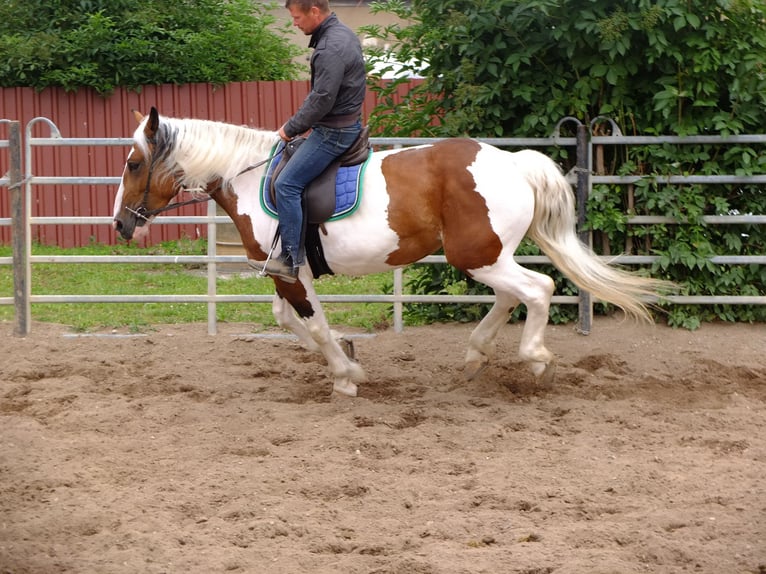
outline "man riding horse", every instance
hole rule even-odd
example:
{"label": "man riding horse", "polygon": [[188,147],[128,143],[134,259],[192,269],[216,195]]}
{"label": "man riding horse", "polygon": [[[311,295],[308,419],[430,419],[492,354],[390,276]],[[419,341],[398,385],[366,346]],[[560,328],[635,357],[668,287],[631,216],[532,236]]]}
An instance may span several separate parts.
{"label": "man riding horse", "polygon": [[281,240],[281,253],[277,258],[260,261],[249,260],[249,264],[257,270],[292,283],[296,281],[299,267],[305,264],[305,250],[303,242],[304,217],[301,197],[306,186],[354,143],[361,132],[360,112],[365,97],[366,75],[361,46],[357,36],[330,11],[328,0],[286,0],[285,6],[292,16],[293,24],[310,37],[309,47],[314,49],[311,59],[311,90],[299,109],[279,130],[279,136],[286,142],[311,129],[310,135],[297,149],[275,181],[276,199]]}

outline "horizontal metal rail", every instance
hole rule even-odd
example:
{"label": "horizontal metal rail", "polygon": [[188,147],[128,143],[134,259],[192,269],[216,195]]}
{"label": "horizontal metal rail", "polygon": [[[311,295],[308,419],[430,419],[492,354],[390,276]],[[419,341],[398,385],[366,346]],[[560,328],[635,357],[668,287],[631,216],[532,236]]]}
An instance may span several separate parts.
{"label": "horizontal metal rail", "polygon": [[[245,256],[219,255],[212,257],[204,255],[125,255],[103,256],[55,255],[32,255],[29,259],[33,263],[74,264],[78,263],[97,264],[202,264],[206,265],[214,263],[239,264],[246,264],[247,260]],[[704,259],[715,264],[741,265],[746,264],[766,265],[766,255],[742,256],[730,256],[724,255],[711,257]],[[618,255],[614,256],[598,256],[602,261],[612,264],[622,264],[643,265],[655,263],[660,260],[660,256],[630,255]],[[550,259],[546,256],[515,256],[514,260],[521,265],[551,264]],[[443,256],[435,255],[426,257],[412,264],[432,264],[439,263],[446,264],[448,260]],[[12,264],[12,257],[0,257],[0,264]]]}
{"label": "horizontal metal rail", "polygon": [[766,183],[766,175],[752,175],[748,176],[730,175],[652,175],[624,175],[620,176],[612,175],[595,175],[591,176],[592,182],[595,184],[603,183],[608,184],[634,184],[640,181],[647,181],[662,184],[735,184],[741,183],[758,184]]}
{"label": "horizontal metal rail", "polygon": [[[239,303],[271,303],[275,295],[252,295],[238,294],[234,295],[218,294],[214,295],[176,294],[128,295],[31,295],[32,303],[207,303],[216,302]],[[349,294],[318,295],[319,301],[334,303],[384,303],[388,304],[399,303],[493,303],[495,298],[491,295],[406,295],[372,294],[357,295]],[[578,296],[554,296],[552,302],[575,304],[580,300]],[[0,298],[0,302],[14,302],[12,297]]]}
{"label": "horizontal metal rail", "polygon": [[[72,255],[31,255],[29,260],[33,263],[48,263],[73,264],[77,263],[100,264],[205,264],[217,263],[236,264],[246,264],[247,260],[245,256],[227,255],[217,255],[213,257],[205,255],[137,255],[94,256]],[[617,255],[613,256],[598,256],[603,262],[614,264],[624,264],[643,265],[655,263],[660,260],[661,256],[635,255]],[[710,263],[735,265],[748,264],[766,264],[766,255],[740,256],[723,255],[706,258]],[[517,256],[513,259],[520,264],[551,264],[550,258],[540,254],[539,256]],[[447,264],[446,258],[440,254],[426,257],[412,264]],[[0,264],[12,264],[12,257],[0,257]]]}
{"label": "horizontal metal rail", "polygon": [[[86,225],[111,225],[113,220],[112,216],[35,216],[28,218],[31,225],[54,225],[63,224]],[[232,221],[227,215],[217,215],[211,218],[207,216],[158,216],[154,221],[154,225],[171,224],[183,224],[206,223],[226,224]],[[716,215],[712,216],[703,216],[699,219],[707,224],[717,225],[730,224],[766,224],[766,215]],[[677,224],[682,223],[674,218],[666,216],[629,216],[625,222],[634,225],[657,224]],[[12,218],[0,218],[0,226],[12,226]]]}
{"label": "horizontal metal rail", "polygon": [[629,145],[680,144],[715,144],[726,145],[748,143],[766,143],[766,134],[717,135],[668,136],[639,136],[633,135],[627,136],[620,134],[600,136],[591,136],[591,143],[594,145]]}

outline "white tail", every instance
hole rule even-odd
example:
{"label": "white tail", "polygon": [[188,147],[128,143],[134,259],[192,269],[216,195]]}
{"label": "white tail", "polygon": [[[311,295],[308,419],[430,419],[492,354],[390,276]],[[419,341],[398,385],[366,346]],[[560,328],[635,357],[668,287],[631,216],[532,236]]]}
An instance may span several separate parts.
{"label": "white tail", "polygon": [[628,316],[651,322],[652,317],[644,300],[661,297],[661,292],[671,290],[675,287],[670,282],[643,277],[608,265],[602,262],[589,247],[583,244],[576,235],[576,215],[574,195],[571,187],[556,164],[546,156],[531,149],[519,153],[525,155],[518,164],[527,167],[527,179],[535,192],[535,211],[528,235],[543,251],[557,268],[580,288],[589,292],[596,298],[620,307]]}

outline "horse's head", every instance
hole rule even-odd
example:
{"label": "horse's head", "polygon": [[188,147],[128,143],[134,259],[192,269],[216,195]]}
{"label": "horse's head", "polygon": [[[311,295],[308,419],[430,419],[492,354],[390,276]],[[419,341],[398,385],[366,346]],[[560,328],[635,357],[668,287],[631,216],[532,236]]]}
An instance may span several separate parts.
{"label": "horse's head", "polygon": [[148,225],[160,210],[168,204],[178,191],[178,186],[171,172],[163,163],[170,143],[166,130],[161,130],[160,117],[156,108],[152,107],[147,117],[134,110],[133,114],[140,125],[134,133],[134,145],[128,155],[114,206],[114,216],[113,227],[126,240],[141,238],[147,234]]}

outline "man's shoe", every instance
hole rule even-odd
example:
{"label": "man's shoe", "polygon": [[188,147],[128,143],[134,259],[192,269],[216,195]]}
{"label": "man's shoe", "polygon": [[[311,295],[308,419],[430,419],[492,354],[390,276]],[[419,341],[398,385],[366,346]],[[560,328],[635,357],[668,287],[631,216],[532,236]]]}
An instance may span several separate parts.
{"label": "man's shoe", "polygon": [[248,260],[248,265],[261,273],[280,278],[281,279],[289,283],[294,283],[297,281],[299,270],[298,268],[287,264],[279,259],[271,259],[266,262],[253,260]]}

